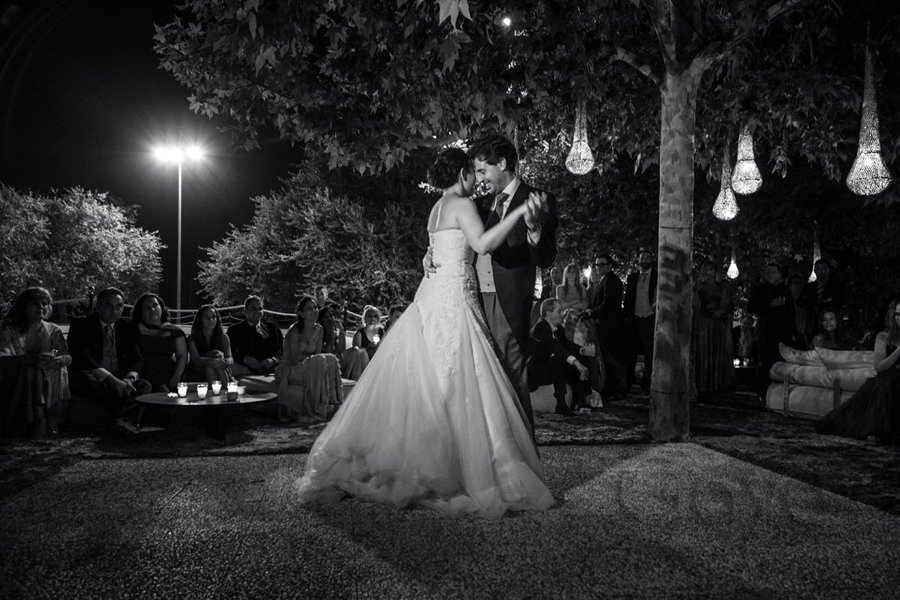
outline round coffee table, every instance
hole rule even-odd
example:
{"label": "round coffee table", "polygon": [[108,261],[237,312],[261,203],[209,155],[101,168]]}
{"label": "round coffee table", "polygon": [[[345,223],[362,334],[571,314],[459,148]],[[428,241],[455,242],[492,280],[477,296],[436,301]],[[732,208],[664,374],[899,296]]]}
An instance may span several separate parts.
{"label": "round coffee table", "polygon": [[228,400],[225,390],[216,395],[209,394],[204,398],[200,398],[195,391],[189,391],[186,396],[181,397],[176,394],[161,392],[146,394],[135,397],[139,403],[169,406],[232,406],[257,403],[270,401],[277,397],[277,393],[269,392],[246,392],[240,395],[234,400]]}

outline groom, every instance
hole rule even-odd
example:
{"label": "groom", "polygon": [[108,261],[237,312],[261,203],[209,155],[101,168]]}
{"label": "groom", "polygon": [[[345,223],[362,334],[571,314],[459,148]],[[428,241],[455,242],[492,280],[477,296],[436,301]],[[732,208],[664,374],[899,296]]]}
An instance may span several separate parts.
{"label": "groom", "polygon": [[483,183],[489,194],[476,200],[485,229],[492,227],[509,211],[531,199],[525,219],[517,223],[502,245],[489,254],[479,255],[476,260],[476,269],[485,316],[499,351],[499,358],[516,391],[533,433],[534,421],[526,373],[529,333],[536,274],[536,267],[548,268],[556,257],[555,239],[557,224],[556,200],[553,195],[527,185],[516,173],[518,157],[514,144],[504,137],[496,135],[479,141],[471,150],[477,181]]}

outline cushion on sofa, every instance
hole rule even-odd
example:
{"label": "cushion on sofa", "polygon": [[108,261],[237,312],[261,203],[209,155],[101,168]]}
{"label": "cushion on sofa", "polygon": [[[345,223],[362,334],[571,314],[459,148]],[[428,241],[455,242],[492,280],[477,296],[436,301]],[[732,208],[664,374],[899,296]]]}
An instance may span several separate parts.
{"label": "cushion on sofa", "polygon": [[798,365],[819,366],[823,365],[822,359],[815,350],[799,350],[779,343],[779,351],[785,362]]}
{"label": "cushion on sofa", "polygon": [[[777,383],[772,383],[767,390],[766,402],[768,409],[783,412],[791,416],[816,419],[822,417],[834,408],[834,395],[832,390],[824,388]],[[851,396],[853,392],[841,392],[839,402],[843,403]]]}
{"label": "cushion on sofa", "polygon": [[866,381],[877,374],[871,365],[865,368],[858,368],[838,369],[830,370],[829,372],[834,380],[839,380],[841,389],[846,391],[855,392],[859,390]]}
{"label": "cushion on sofa", "polygon": [[824,364],[830,369],[833,369],[874,368],[874,353],[870,351],[833,350],[819,347],[815,350]]}
{"label": "cushion on sofa", "polygon": [[776,362],[772,367],[769,374],[772,381],[784,382],[799,385],[827,388],[831,388],[833,384],[833,375],[827,368],[821,365],[817,366],[800,365],[783,362]]}

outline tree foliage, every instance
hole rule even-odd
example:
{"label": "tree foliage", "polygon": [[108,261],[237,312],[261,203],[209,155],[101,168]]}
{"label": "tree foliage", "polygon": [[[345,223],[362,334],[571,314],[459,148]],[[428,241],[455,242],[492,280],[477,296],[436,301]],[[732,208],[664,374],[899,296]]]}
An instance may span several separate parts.
{"label": "tree foliage", "polygon": [[40,196],[24,193],[0,183],[0,291],[5,299],[13,296],[26,286],[39,284],[48,288],[57,299],[84,298],[92,285],[96,290],[113,284],[130,296],[156,289],[161,278],[160,238],[156,232],[149,232],[137,227],[134,210],[115,204],[106,194],[75,188]]}
{"label": "tree foliage", "polygon": [[[156,44],[164,68],[191,90],[190,103],[197,112],[222,118],[238,144],[252,147],[267,132],[321,149],[329,158],[329,164],[374,172],[392,168],[414,149],[472,135],[481,127],[497,127],[539,140],[570,139],[576,98],[587,100],[592,143],[602,160],[626,151],[639,169],[658,161],[659,99],[650,76],[658,77],[664,65],[653,26],[654,10],[651,1],[522,1],[515,8],[443,2],[330,0],[323,3],[264,2],[257,0],[190,0],[182,17],[157,29]],[[686,54],[704,51],[721,55],[704,78],[698,98],[697,162],[716,178],[723,144],[744,120],[756,129],[757,153],[780,175],[796,160],[808,161],[833,180],[846,174],[855,151],[861,93],[866,18],[882,24],[873,28],[873,47],[882,54],[877,65],[883,132],[889,162],[900,146],[900,108],[895,84],[898,74],[889,69],[898,56],[898,7],[883,1],[790,2],[798,7],[770,22],[767,13],[786,1],[739,2],[709,1],[694,19],[705,47],[685,48]]]}
{"label": "tree foliage", "polygon": [[[250,293],[262,294],[270,308],[291,312],[299,294],[311,293],[316,284],[326,284],[333,294],[347,301],[352,309],[357,310],[367,303],[385,306],[410,299],[422,275],[421,261],[427,242],[423,229],[431,204],[421,192],[401,194],[396,200],[383,200],[377,193],[367,203],[351,197],[355,186],[350,183],[326,185],[313,169],[302,171],[284,182],[280,190],[253,199],[257,209],[252,222],[244,227],[233,227],[225,239],[207,249],[208,260],[201,262],[200,282],[207,294],[220,304],[240,303]],[[344,191],[332,191],[343,186]]]}

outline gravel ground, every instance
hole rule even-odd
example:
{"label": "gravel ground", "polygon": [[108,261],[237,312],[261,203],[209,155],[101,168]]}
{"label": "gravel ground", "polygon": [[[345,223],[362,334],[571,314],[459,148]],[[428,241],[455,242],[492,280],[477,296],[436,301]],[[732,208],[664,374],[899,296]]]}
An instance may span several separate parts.
{"label": "gravel ground", "polygon": [[425,509],[400,510],[350,499],[314,506],[299,505],[292,485],[305,464],[305,454],[215,456],[141,459],[104,458],[79,460],[0,500],[0,596],[4,598],[581,598],[894,598],[900,581],[900,518],[693,443],[545,446],[541,454],[557,505],[545,512],[513,515],[496,520],[451,516]]}

